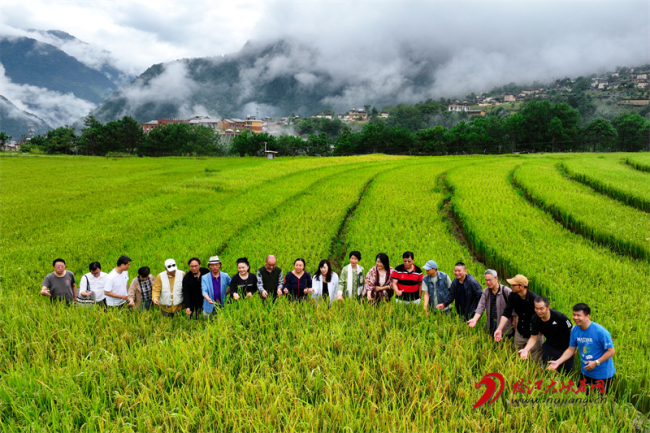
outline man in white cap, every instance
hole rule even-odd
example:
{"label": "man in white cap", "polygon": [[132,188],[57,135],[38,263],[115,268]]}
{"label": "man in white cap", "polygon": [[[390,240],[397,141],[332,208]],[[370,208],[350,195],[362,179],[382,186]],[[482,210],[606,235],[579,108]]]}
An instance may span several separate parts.
{"label": "man in white cap", "polygon": [[155,304],[161,307],[161,315],[173,317],[179,311],[183,309],[182,281],[184,276],[184,272],[178,269],[174,259],[167,259],[165,262],[165,271],[158,274],[154,282],[152,292],[152,299]]}
{"label": "man in white cap", "polygon": [[[215,305],[221,308],[224,308],[227,298],[227,291],[231,281],[230,276],[226,273],[220,271],[221,266],[221,262],[218,256],[211,256],[208,262],[208,266],[210,273],[204,275],[201,279],[201,288],[204,299],[203,306],[203,317],[208,319],[214,310]],[[233,294],[234,299],[238,299],[238,294]]]}

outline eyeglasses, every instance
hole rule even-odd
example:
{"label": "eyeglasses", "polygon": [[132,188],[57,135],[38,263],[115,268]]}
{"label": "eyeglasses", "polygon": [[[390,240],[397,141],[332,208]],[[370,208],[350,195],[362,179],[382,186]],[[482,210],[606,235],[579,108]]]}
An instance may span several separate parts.
{"label": "eyeglasses", "polygon": [[98,271],[93,271],[95,272],[91,271],[91,273],[94,277],[95,276],[99,275],[101,272],[101,270],[96,270]]}
{"label": "eyeglasses", "polygon": [[171,264],[173,265],[169,265],[168,264],[167,269],[171,269],[175,267],[177,265]]}

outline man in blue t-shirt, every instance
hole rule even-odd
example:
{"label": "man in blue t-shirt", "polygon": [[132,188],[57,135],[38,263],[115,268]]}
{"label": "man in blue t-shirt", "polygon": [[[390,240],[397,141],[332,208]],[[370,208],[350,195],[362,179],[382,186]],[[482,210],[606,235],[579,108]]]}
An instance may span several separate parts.
{"label": "man in blue t-shirt", "polygon": [[599,324],[590,321],[590,307],[582,302],[573,306],[573,319],[576,325],[572,328],[569,346],[561,357],[557,360],[549,362],[548,370],[555,370],[565,361],[573,357],[577,348],[580,355],[582,376],[586,384],[599,386],[604,386],[604,390],[609,389],[616,370],[612,358],[615,352],[614,346],[609,332]]}

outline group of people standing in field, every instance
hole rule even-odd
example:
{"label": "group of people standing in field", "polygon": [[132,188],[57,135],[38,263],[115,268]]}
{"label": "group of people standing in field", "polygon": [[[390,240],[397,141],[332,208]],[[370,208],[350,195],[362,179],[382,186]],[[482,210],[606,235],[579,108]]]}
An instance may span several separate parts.
{"label": "group of people standing in field", "polygon": [[294,261],[294,268],[285,275],[277,265],[277,257],[268,254],[263,265],[253,274],[247,258],[237,259],[237,273],[232,277],[221,270],[221,262],[218,256],[209,257],[207,268],[201,266],[201,260],[195,256],[188,261],[189,273],[179,270],[174,259],[166,259],[164,271],[153,277],[148,266],[138,269],[138,276],[129,283],[130,258],[122,255],[111,273],[102,272],[99,262],[89,264],[89,273],[82,276],[78,292],[74,273],[67,271],[64,259],[53,260],[54,271],[46,276],[42,284],[41,295],[79,305],[119,309],[127,307],[149,310],[155,303],[163,316],[173,316],[183,311],[190,317],[210,318],[217,309],[226,307],[228,303],[257,295],[266,301],[285,297],[292,301],[310,299],[331,303],[350,299],[377,304],[393,301],[402,304],[421,305],[428,314],[431,306],[445,314],[450,314],[453,303],[456,314],[462,317],[472,329],[485,312],[486,328],[496,342],[511,339],[522,360],[530,359],[547,364],[547,370],[573,371],[575,351],[579,351],[583,384],[610,388],[615,371],[613,360],[614,348],[610,333],[602,326],[590,320],[590,307],[582,302],[573,307],[574,326],[564,314],[550,308],[549,299],[531,292],[527,278],[522,274],[506,280],[510,287],[502,285],[495,270],[489,269],[484,272],[486,289],[467,271],[464,262],[454,264],[453,278],[439,269],[436,261],[428,260],[422,269],[415,265],[413,252],[403,253],[402,263],[394,268],[390,266],[389,257],[383,253],[376,254],[375,265],[367,273],[360,264],[361,252],[351,251],[348,264],[342,268],[340,277],[332,268],[328,260],[321,260],[313,276],[306,269],[306,261],[300,257]]}

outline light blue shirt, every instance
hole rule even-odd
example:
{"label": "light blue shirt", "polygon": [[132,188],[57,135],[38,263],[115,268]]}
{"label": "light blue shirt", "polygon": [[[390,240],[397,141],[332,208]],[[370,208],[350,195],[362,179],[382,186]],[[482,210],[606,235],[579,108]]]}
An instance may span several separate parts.
{"label": "light blue shirt", "polygon": [[593,379],[607,379],[612,377],[616,371],[611,357],[590,371],[585,370],[586,363],[590,361],[596,361],[605,353],[607,349],[614,347],[610,334],[604,327],[592,321],[586,330],[582,330],[579,326],[574,326],[571,332],[570,343],[570,347],[577,347],[580,355],[581,365],[581,372],[586,376]]}

